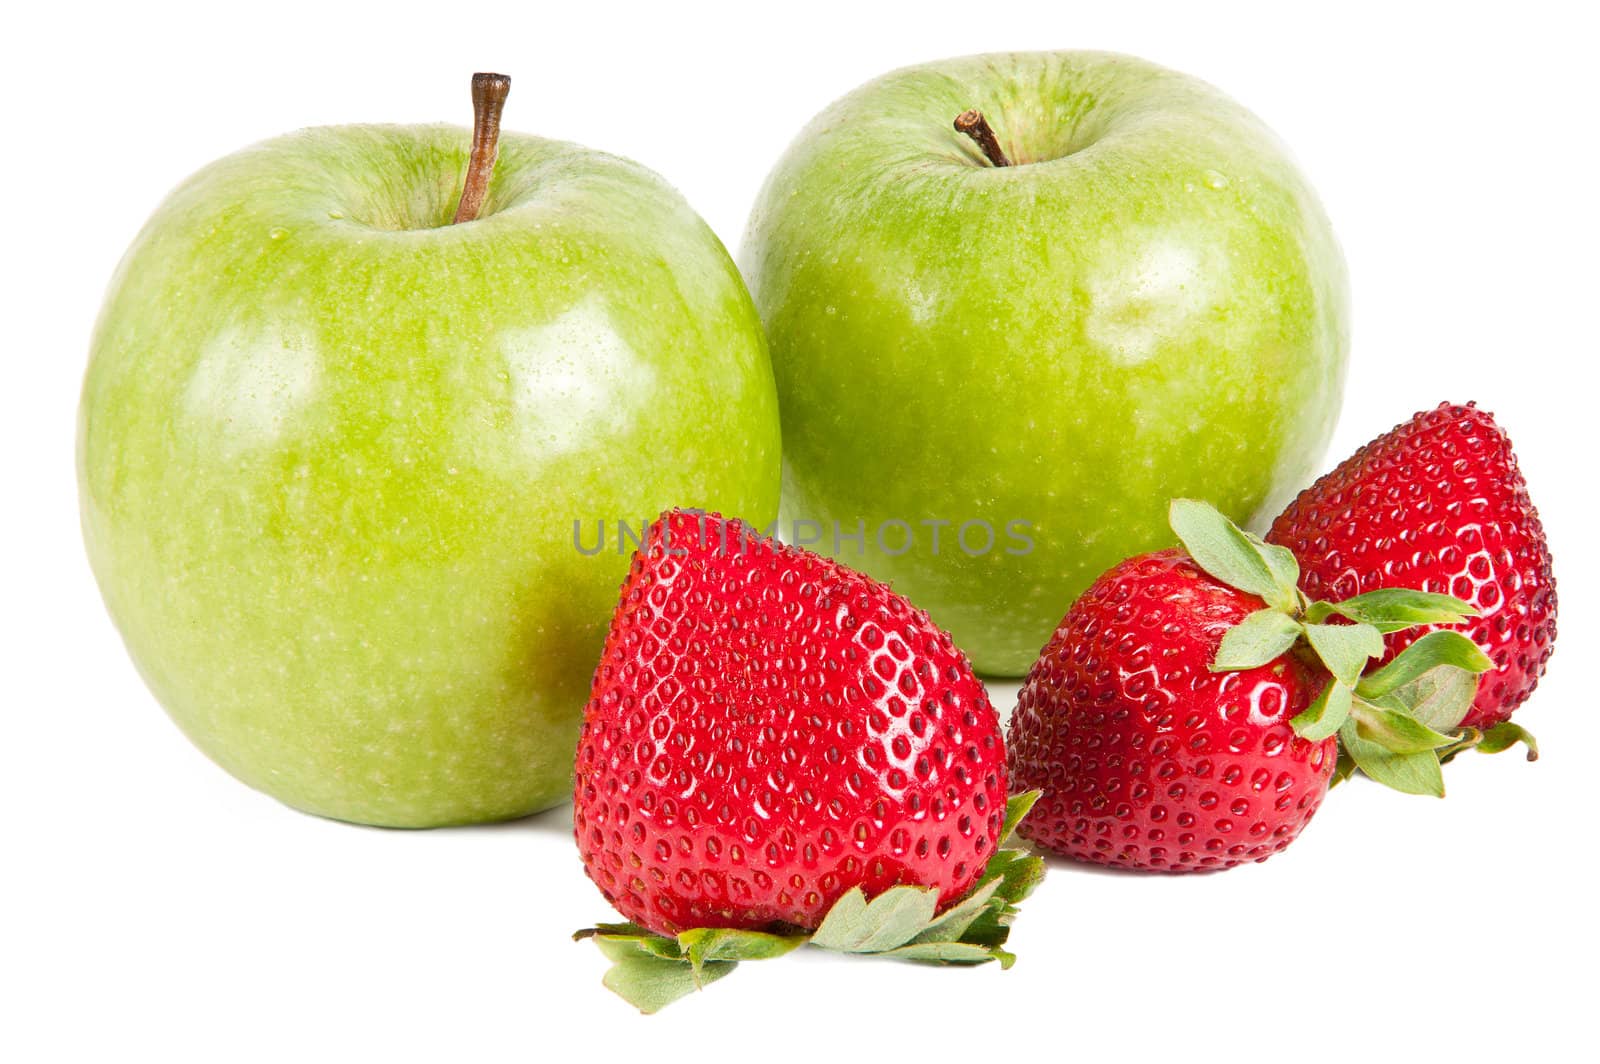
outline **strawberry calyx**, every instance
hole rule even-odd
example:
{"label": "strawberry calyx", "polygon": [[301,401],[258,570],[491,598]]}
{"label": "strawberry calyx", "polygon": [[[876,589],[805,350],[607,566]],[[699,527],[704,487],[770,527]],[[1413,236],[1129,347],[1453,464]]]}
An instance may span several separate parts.
{"label": "strawberry calyx", "polygon": [[841,953],[873,955],[925,964],[971,966],[998,960],[1002,968],[1010,968],[1016,957],[1004,948],[1019,905],[1044,875],[1043,859],[1025,850],[1002,848],[1042,792],[1034,790],[1010,797],[996,850],[970,892],[941,912],[937,910],[939,890],[911,885],[893,886],[869,900],[858,886],[840,896],[814,931],[781,928],[770,932],[725,928],[694,928],[667,937],[632,923],[603,923],[575,932],[574,940],[592,939],[612,963],[602,983],[641,1011],[650,1014],[732,972],[739,962],[776,958],[806,945]]}
{"label": "strawberry calyx", "polygon": [[1315,742],[1337,735],[1341,753],[1333,782],[1340,782],[1357,770],[1400,792],[1444,796],[1441,765],[1469,748],[1495,754],[1523,741],[1532,761],[1538,754],[1532,735],[1510,722],[1484,731],[1461,727],[1476,694],[1479,675],[1494,668],[1487,654],[1461,632],[1441,629],[1423,635],[1392,660],[1374,669],[1369,666],[1385,655],[1384,635],[1416,626],[1459,625],[1478,614],[1472,606],[1451,596],[1396,588],[1376,590],[1338,602],[1312,601],[1299,589],[1299,565],[1292,552],[1240,529],[1208,503],[1178,498],[1169,507],[1170,526],[1194,561],[1214,579],[1261,598],[1266,605],[1224,633],[1211,670],[1232,671],[1261,667],[1290,652],[1314,659],[1330,677],[1313,703],[1289,722],[1298,736]]}

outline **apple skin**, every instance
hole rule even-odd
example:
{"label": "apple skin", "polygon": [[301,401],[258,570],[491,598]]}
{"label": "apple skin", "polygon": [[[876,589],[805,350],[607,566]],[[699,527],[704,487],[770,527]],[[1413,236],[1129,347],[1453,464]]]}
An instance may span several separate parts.
{"label": "apple skin", "polygon": [[[118,267],[94,335],[78,420],[81,516],[89,557],[112,616],[148,685],[189,738],[233,775],[297,808],[333,818],[387,826],[428,826],[514,818],[567,800],[580,713],[633,543],[618,544],[617,519],[639,526],[669,506],[698,505],[765,523],[777,514],[780,460],[775,391],[760,325],[734,264],[709,228],[663,180],[634,163],[567,144],[505,133],[482,216],[449,226],[468,156],[468,131],[448,126],[309,129],[229,155],[188,180],[156,211]],[[592,552],[598,519],[606,522],[606,549],[587,555],[574,547],[574,520]]]}
{"label": "apple skin", "polygon": [[[1331,435],[1341,401],[1348,345],[1346,277],[1341,254],[1314,194],[1265,125],[1207,84],[1135,59],[1100,52],[977,55],[900,70],[861,87],[827,108],[800,134],[764,184],[750,219],[739,259],[768,331],[784,429],[782,522],[821,521],[829,550],[835,521],[847,537],[865,521],[866,551],[841,538],[837,557],[893,584],[949,631],[984,674],[1023,674],[1076,596],[1102,571],[1129,555],[1169,545],[1167,500],[1183,495],[1209,500],[1236,522],[1260,525],[1312,476]],[[1016,166],[994,168],[951,122],[968,107],[984,112]],[[879,548],[874,531],[892,519],[913,525],[914,548],[896,555]],[[969,556],[953,539],[961,523],[987,520],[998,538],[986,554],[981,528],[971,530]],[[1006,533],[1009,521],[1030,522],[1031,552],[1023,542]],[[932,537],[937,519],[950,522],[934,555]],[[884,544],[898,552],[905,534],[890,530]]]}

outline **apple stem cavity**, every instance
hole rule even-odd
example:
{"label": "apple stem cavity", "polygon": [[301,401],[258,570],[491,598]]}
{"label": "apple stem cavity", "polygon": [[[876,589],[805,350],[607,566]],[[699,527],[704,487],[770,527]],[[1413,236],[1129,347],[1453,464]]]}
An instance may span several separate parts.
{"label": "apple stem cavity", "polygon": [[509,92],[511,80],[509,76],[497,73],[479,72],[472,76],[471,91],[474,113],[473,134],[467,172],[461,196],[451,224],[475,221],[483,204],[498,154],[498,140],[503,109]]}
{"label": "apple stem cavity", "polygon": [[999,144],[998,138],[980,110],[970,109],[961,113],[954,121],[954,128],[974,141],[991,164],[996,167],[1005,167],[1013,165]]}

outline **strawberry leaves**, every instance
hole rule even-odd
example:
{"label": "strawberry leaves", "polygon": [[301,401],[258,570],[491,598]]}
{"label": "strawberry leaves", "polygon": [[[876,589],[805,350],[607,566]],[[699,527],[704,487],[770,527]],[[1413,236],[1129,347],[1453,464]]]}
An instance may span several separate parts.
{"label": "strawberry leaves", "polygon": [[1368,673],[1371,662],[1385,655],[1384,635],[1416,626],[1461,624],[1477,614],[1469,604],[1446,595],[1401,589],[1380,589],[1339,602],[1308,601],[1298,588],[1299,566],[1288,549],[1267,543],[1240,529],[1207,503],[1181,499],[1172,501],[1168,515],[1173,530],[1194,561],[1213,578],[1260,597],[1267,605],[1224,633],[1211,667],[1215,672],[1261,668],[1302,646],[1331,677],[1316,699],[1290,722],[1299,737],[1320,742],[1338,734],[1341,752],[1334,783],[1359,769],[1371,778],[1406,793],[1444,795],[1440,765],[1469,747],[1493,754],[1523,741],[1534,759],[1538,748],[1527,732],[1502,725],[1485,732],[1459,726],[1473,704],[1479,675],[1494,666],[1481,649],[1459,631],[1439,630],[1424,635],[1385,665]]}
{"label": "strawberry leaves", "polygon": [[[1019,905],[1043,876],[1043,861],[1027,851],[997,848],[972,890],[942,913],[937,912],[938,890],[910,885],[892,887],[869,900],[859,887],[846,892],[832,906],[814,932],[782,934],[723,928],[695,928],[671,937],[656,934],[634,924],[601,924],[575,933],[574,940],[592,939],[612,963],[602,983],[646,1014],[654,1012],[730,973],[740,961],[772,959],[806,945],[843,953],[866,954],[928,964],[973,966],[995,960],[1008,969],[1016,958],[1003,948]],[[1034,791],[1010,797],[997,846],[1002,847],[1041,793]]]}
{"label": "strawberry leaves", "polygon": [[1389,750],[1379,742],[1362,735],[1354,719],[1347,721],[1339,732],[1341,748],[1349,757],[1355,767],[1377,782],[1403,793],[1443,797],[1444,787],[1438,754],[1432,749],[1417,752],[1401,753]]}
{"label": "strawberry leaves", "polygon": [[[1478,674],[1493,668],[1493,663],[1476,644],[1460,633],[1449,631],[1434,631],[1420,638],[1395,659],[1361,681],[1362,696],[1371,699],[1393,694],[1437,668],[1452,666],[1457,670],[1471,674]],[[1454,726],[1462,718],[1458,717],[1447,726]]]}
{"label": "strawberry leaves", "polygon": [[740,960],[768,959],[791,951],[806,942],[804,936],[785,936],[720,929],[698,929],[673,938],[656,935],[634,924],[601,924],[575,933],[574,940],[592,938],[612,964],[601,982],[645,1013],[651,1013],[731,973]]}
{"label": "strawberry leaves", "polygon": [[1291,720],[1291,726],[1297,734],[1309,741],[1320,742],[1339,732],[1348,719],[1353,707],[1353,691],[1349,685],[1337,679],[1332,679],[1307,709]]}
{"label": "strawberry leaves", "polygon": [[[1443,797],[1444,787],[1440,766],[1462,750],[1483,744],[1483,734],[1457,727],[1470,709],[1477,689],[1477,676],[1493,666],[1485,654],[1463,634],[1449,631],[1436,631],[1423,636],[1390,662],[1360,679],[1350,695],[1349,708],[1336,725],[1343,753],[1336,783],[1357,767],[1370,778],[1401,792]],[[1327,719],[1311,727],[1303,726],[1309,710],[1293,720],[1297,733],[1308,739],[1330,735]],[[1335,679],[1328,687],[1343,686]]]}
{"label": "strawberry leaves", "polygon": [[1169,506],[1169,523],[1193,559],[1211,576],[1238,589],[1258,596],[1276,609],[1291,611],[1297,607],[1300,595],[1294,581],[1298,578],[1298,566],[1284,548],[1273,548],[1241,530],[1209,504],[1190,499],[1174,499]]}
{"label": "strawberry leaves", "polygon": [[1316,623],[1336,614],[1351,621],[1372,625],[1385,634],[1422,624],[1460,624],[1477,613],[1469,607],[1463,611],[1464,602],[1449,596],[1400,588],[1376,590],[1335,603],[1317,602],[1308,607],[1308,619]]}
{"label": "strawberry leaves", "polygon": [[1245,619],[1225,633],[1211,667],[1212,671],[1228,671],[1254,668],[1268,663],[1289,650],[1302,635],[1302,625],[1292,616],[1276,609],[1266,608],[1250,614]]}
{"label": "strawberry leaves", "polygon": [[1527,750],[1526,758],[1530,761],[1538,761],[1539,754],[1537,742],[1532,734],[1520,726],[1507,720],[1495,725],[1480,733],[1471,744],[1480,752],[1489,754],[1500,753],[1521,742]]}
{"label": "strawberry leaves", "polygon": [[1354,686],[1364,671],[1369,660],[1383,655],[1384,649],[1381,633],[1369,624],[1337,625],[1312,623],[1303,625],[1304,635],[1313,650],[1333,676],[1347,686]]}

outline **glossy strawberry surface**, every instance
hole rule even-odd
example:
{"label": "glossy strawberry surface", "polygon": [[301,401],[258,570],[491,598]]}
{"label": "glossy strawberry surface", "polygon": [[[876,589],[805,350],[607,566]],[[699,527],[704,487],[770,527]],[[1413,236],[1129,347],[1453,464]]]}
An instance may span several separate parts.
{"label": "glossy strawberry surface", "polygon": [[1267,858],[1292,842],[1320,806],[1336,763],[1336,741],[1309,742],[1295,735],[1288,722],[1317,695],[1328,677],[1289,654],[1249,671],[1211,672],[1210,667],[1224,632],[1265,604],[1260,599],[1215,581],[1177,549],[1130,558],[1107,572],[1076,601],[1025,679],[1006,740],[1012,789],[1040,788],[1045,793],[1017,830],[1022,836],[1068,857],[1122,867],[1174,872],[1219,869]]}
{"label": "glossy strawberry surface", "polygon": [[[1275,521],[1267,539],[1293,550],[1301,566],[1301,587],[1311,598],[1335,601],[1380,588],[1401,587],[1452,595],[1475,607],[1481,615],[1457,627],[1486,651],[1495,667],[1481,678],[1474,704],[1463,725],[1484,728],[1509,718],[1533,690],[1546,667],[1556,634],[1556,592],[1545,534],[1508,439],[1490,414],[1475,407],[1444,404],[1418,415],[1370,443],[1300,495]],[[1433,628],[1420,627],[1387,636],[1389,658]]]}
{"label": "glossy strawberry surface", "polygon": [[946,904],[969,889],[996,846],[1007,796],[999,721],[982,685],[947,635],[887,586],[810,552],[769,542],[735,521],[675,510],[653,526],[625,581],[585,713],[576,761],[575,834],[586,872],[627,919],[665,935],[693,927],[814,928],[840,894],[858,885],[870,896],[898,883],[935,887]]}

